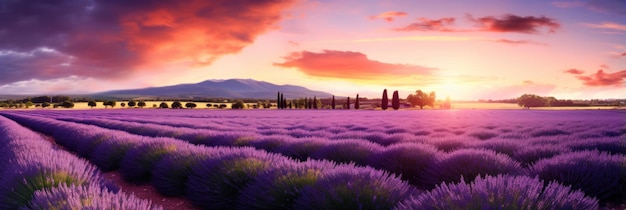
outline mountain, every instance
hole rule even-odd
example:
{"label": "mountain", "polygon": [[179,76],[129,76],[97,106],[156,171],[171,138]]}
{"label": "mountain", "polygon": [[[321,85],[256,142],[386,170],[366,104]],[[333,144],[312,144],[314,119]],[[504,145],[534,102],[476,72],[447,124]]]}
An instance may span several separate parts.
{"label": "mountain", "polygon": [[277,92],[283,93],[286,98],[291,98],[312,97],[317,96],[318,98],[331,97],[331,93],[311,90],[301,86],[289,85],[278,85],[262,81],[258,81],[250,79],[229,79],[227,80],[208,80],[194,84],[182,84],[169,86],[145,88],[141,89],[118,90],[103,92],[96,95],[120,98],[155,97],[178,98],[237,98],[260,99],[275,99],[277,96]]}

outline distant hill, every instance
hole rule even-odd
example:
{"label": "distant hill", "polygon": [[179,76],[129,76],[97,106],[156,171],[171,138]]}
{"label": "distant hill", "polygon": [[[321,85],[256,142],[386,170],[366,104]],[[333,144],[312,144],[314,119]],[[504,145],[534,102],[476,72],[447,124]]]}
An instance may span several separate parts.
{"label": "distant hill", "polygon": [[103,92],[95,95],[110,97],[123,98],[152,97],[181,98],[237,98],[260,99],[275,99],[279,91],[283,93],[286,98],[315,97],[331,97],[331,93],[311,90],[301,86],[289,85],[278,85],[266,82],[249,79],[229,79],[227,80],[208,80],[194,84],[182,84],[169,86],[145,88],[141,89],[118,90]]}

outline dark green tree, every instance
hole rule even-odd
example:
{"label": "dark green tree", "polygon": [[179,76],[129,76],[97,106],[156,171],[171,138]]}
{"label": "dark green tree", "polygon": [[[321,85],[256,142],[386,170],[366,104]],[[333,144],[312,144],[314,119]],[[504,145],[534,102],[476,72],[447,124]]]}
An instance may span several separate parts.
{"label": "dark green tree", "polygon": [[139,101],[137,104],[138,107],[142,108],[146,106],[146,103],[143,101]]}
{"label": "dark green tree", "polygon": [[318,106],[316,97],[314,95],[313,102],[313,109],[318,109]]}
{"label": "dark green tree", "polygon": [[334,95],[332,96],[331,109],[335,109],[335,96]]}
{"label": "dark green tree", "polygon": [[159,105],[159,108],[165,109],[169,108],[169,105],[167,103],[163,102],[162,101]]}
{"label": "dark green tree", "polygon": [[120,103],[121,108],[122,107],[125,107],[127,105],[124,103]]}
{"label": "dark green tree", "polygon": [[175,101],[171,104],[171,108],[174,109],[182,109],[183,107],[182,103],[179,101]]}
{"label": "dark green tree", "polygon": [[537,95],[531,94],[524,94],[518,98],[518,105],[522,107],[528,108],[533,107],[542,107],[547,105],[547,100],[544,98]]}
{"label": "dark green tree", "polygon": [[381,109],[384,110],[386,110],[388,107],[388,103],[389,103],[387,94],[387,90],[385,89],[384,89],[382,97],[381,105]]}
{"label": "dark green tree", "polygon": [[113,100],[108,100],[106,101],[102,104],[106,107],[105,108],[108,106],[112,107],[111,108],[115,107],[117,102]]}
{"label": "dark green tree", "polygon": [[[417,90],[413,96],[413,94],[409,94],[409,96],[407,96],[407,101],[413,106],[419,106],[421,110],[422,108],[430,103],[430,97],[426,93],[421,90]],[[434,98],[434,92],[432,92],[433,96]],[[433,103],[434,105],[434,101],[433,99]]]}
{"label": "dark green tree", "polygon": [[280,109],[282,103],[281,98],[281,94],[279,91],[277,94],[277,103],[276,103],[277,105],[277,109]]}
{"label": "dark green tree", "polygon": [[244,102],[240,100],[236,101],[234,104],[233,103],[231,108],[234,109],[243,109],[244,107]]}
{"label": "dark green tree", "polygon": [[192,109],[197,107],[197,104],[193,103],[186,103],[185,106],[187,108]]}
{"label": "dark green tree", "polygon": [[349,111],[350,107],[350,97],[347,97],[346,109],[348,109]]}
{"label": "dark green tree", "polygon": [[398,91],[394,91],[393,93],[392,102],[392,107],[394,110],[398,110],[400,107],[400,102],[399,95]]}
{"label": "dark green tree", "polygon": [[360,107],[359,100],[359,94],[356,95],[355,104],[355,109],[357,109],[357,111]]}
{"label": "dark green tree", "polygon": [[137,105],[137,102],[133,100],[129,100],[131,101],[128,101],[127,105],[132,108],[133,107]]}
{"label": "dark green tree", "polygon": [[41,106],[44,108],[51,106],[50,105],[50,103],[48,102],[43,102]]}
{"label": "dark green tree", "polygon": [[88,102],[88,106],[92,108],[97,106],[97,105],[96,101],[92,100]]}
{"label": "dark green tree", "polygon": [[285,103],[284,94],[282,93],[280,93],[280,99],[279,108],[281,109],[285,109]]}
{"label": "dark green tree", "polygon": [[59,106],[60,106],[64,108],[72,108],[74,107],[74,103],[73,103],[70,101],[66,101],[62,102]]}

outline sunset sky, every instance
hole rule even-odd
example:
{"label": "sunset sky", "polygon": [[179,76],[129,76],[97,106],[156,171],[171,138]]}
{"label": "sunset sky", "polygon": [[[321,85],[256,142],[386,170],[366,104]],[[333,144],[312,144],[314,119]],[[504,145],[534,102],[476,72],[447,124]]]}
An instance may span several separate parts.
{"label": "sunset sky", "polygon": [[437,92],[439,98],[449,97],[458,100],[497,99],[517,98],[524,92],[565,99],[626,98],[626,0],[556,1],[525,0],[443,1],[421,0],[346,0],[338,1],[318,0],[182,0],[176,1],[154,0],[2,0],[0,4],[0,94],[57,94],[90,93],[116,89],[138,88],[200,82],[205,80],[237,78],[261,80],[277,84],[292,84],[345,96],[358,94],[367,97],[380,97],[383,89],[399,90],[401,98],[418,89]]}

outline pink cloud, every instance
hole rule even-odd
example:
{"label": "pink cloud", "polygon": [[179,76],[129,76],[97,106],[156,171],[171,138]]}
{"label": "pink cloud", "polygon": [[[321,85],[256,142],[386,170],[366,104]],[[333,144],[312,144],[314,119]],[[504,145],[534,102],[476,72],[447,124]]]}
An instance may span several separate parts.
{"label": "pink cloud", "polygon": [[597,24],[587,23],[583,23],[583,25],[590,28],[594,28],[610,30],[619,31],[626,31],[626,25],[621,24],[617,23],[609,22],[604,22],[606,23]]}
{"label": "pink cloud", "polygon": [[525,16],[525,17],[509,14],[500,17],[488,16],[476,18],[468,14],[467,16],[469,21],[476,24],[476,28],[462,29],[452,27],[454,24],[456,19],[452,17],[446,17],[438,19],[419,18],[418,21],[403,27],[392,29],[398,31],[429,31],[452,32],[470,32],[474,31],[493,32],[509,32],[533,34],[538,33],[541,28],[546,28],[548,32],[553,33],[560,28],[560,24],[554,19],[546,17]]}
{"label": "pink cloud", "polygon": [[612,73],[605,73],[604,70],[598,70],[597,72],[588,76],[576,76],[576,78],[582,81],[585,86],[619,86],[624,85],[624,81],[626,80],[626,70],[624,70]]}
{"label": "pink cloud", "polygon": [[375,19],[382,19],[388,22],[392,22],[398,17],[403,17],[409,15],[405,12],[395,11],[387,11],[374,16],[370,16],[370,19],[374,20]]}
{"label": "pink cloud", "polygon": [[294,52],[289,55],[284,57],[285,61],[281,63],[274,63],[274,65],[287,68],[296,68],[300,71],[308,75],[319,77],[372,80],[377,80],[391,78],[404,77],[414,75],[429,75],[436,69],[422,66],[403,64],[394,64],[386,63],[369,59],[365,54],[359,52],[345,51],[325,50],[321,52],[312,52],[308,51]]}
{"label": "pink cloud", "polygon": [[495,40],[490,40],[493,42],[501,43],[505,44],[516,45],[524,44],[537,45],[546,45],[548,44],[536,42],[528,40],[517,40],[501,39],[497,39]]}
{"label": "pink cloud", "polygon": [[440,31],[449,32],[456,31],[456,29],[449,28],[449,26],[453,25],[455,21],[455,18],[449,17],[442,18],[434,20],[433,20],[421,17],[423,18],[419,18],[417,22],[412,23],[404,27],[395,29],[393,30],[400,31]]}
{"label": "pink cloud", "polygon": [[585,72],[582,70],[574,69],[570,69],[563,72],[576,75],[579,75]]}
{"label": "pink cloud", "polygon": [[539,28],[546,28],[550,33],[554,33],[558,29],[560,28],[560,24],[553,19],[543,16],[539,17],[531,16],[525,16],[525,17],[509,14],[500,17],[488,16],[479,18],[475,18],[470,15],[467,16],[472,22],[476,23],[479,28],[478,30],[484,31],[495,32],[512,32],[532,34],[539,32]]}

